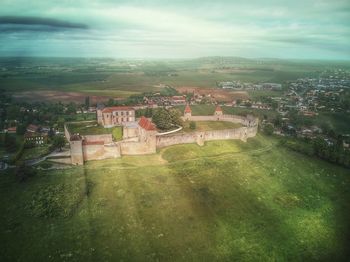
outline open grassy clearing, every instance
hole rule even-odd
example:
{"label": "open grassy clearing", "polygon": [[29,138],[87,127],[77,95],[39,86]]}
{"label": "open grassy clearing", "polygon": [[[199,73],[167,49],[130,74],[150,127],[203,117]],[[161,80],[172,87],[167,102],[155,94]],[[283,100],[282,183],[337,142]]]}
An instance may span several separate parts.
{"label": "open grassy clearing", "polygon": [[102,126],[98,125],[96,121],[92,121],[90,122],[72,123],[68,124],[68,128],[69,130],[72,134],[89,135],[91,135],[112,134],[114,139],[117,140],[121,140],[122,138],[122,127],[120,126],[109,128],[105,128]]}
{"label": "open grassy clearing", "polygon": [[219,130],[237,128],[242,126],[241,124],[223,121],[197,121],[195,122],[196,126],[195,130],[190,128],[190,122],[192,121],[185,121],[184,124],[182,131],[185,132],[202,131]]}
{"label": "open grassy clearing", "polygon": [[125,157],[121,159],[89,162],[83,167],[76,167],[66,170],[44,171],[26,183],[18,184],[11,173],[0,174],[0,207],[4,215],[0,217],[0,240],[2,244],[0,255],[3,261],[44,261],[116,261],[215,261],[288,261],[345,260],[349,255],[349,238],[350,182],[349,171],[316,159],[306,157],[279,147],[274,139],[259,136],[245,143],[238,141],[216,141],[208,143],[203,147],[195,145],[179,145],[166,148],[154,155],[133,157]]}

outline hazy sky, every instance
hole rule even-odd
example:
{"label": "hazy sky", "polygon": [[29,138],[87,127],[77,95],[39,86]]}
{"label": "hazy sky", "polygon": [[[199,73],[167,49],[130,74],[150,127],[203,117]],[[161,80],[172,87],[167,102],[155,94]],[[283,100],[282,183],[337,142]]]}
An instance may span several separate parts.
{"label": "hazy sky", "polygon": [[181,58],[207,56],[228,56],[329,59],[350,59],[350,0],[268,0],[221,1],[207,0],[175,0],[171,1],[161,0],[128,1],[96,0],[83,1],[77,0],[0,0],[0,56],[57,56],[110,57]]}

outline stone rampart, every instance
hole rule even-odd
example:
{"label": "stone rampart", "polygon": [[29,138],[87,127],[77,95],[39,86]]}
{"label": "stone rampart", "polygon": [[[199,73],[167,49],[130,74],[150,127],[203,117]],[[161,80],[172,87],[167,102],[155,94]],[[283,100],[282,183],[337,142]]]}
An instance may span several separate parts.
{"label": "stone rampart", "polygon": [[198,131],[187,133],[174,134],[162,136],[157,136],[156,144],[157,148],[167,147],[168,146],[178,144],[194,143],[201,144],[205,141],[219,140],[234,139],[239,139],[245,142],[247,138],[256,136],[257,130],[257,126],[253,127],[244,127],[232,129],[219,130],[205,131],[202,132]]}
{"label": "stone rampart", "polygon": [[210,116],[191,116],[183,117],[181,118],[185,121],[224,121],[236,123],[239,123],[245,126],[253,126],[258,125],[258,119],[252,116],[244,117],[245,116],[231,115],[214,115]]}
{"label": "stone rampart", "polygon": [[85,142],[86,141],[88,143],[92,142],[96,142],[103,141],[104,144],[108,144],[113,142],[112,134],[101,134],[99,135],[84,135],[83,137]]}
{"label": "stone rampart", "polygon": [[87,143],[83,144],[83,153],[84,159],[85,161],[92,160],[99,160],[111,158],[116,158],[120,157],[120,148],[118,144],[115,144],[105,145],[101,143],[96,143],[86,144]]}

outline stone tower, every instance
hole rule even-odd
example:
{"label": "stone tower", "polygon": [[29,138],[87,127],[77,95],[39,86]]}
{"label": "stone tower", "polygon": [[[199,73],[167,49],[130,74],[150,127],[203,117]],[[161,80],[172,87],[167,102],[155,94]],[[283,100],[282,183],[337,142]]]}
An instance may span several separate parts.
{"label": "stone tower", "polygon": [[220,106],[218,104],[215,110],[214,115],[217,120],[221,119],[220,118],[223,114],[223,112]]}
{"label": "stone tower", "polygon": [[185,120],[190,120],[191,116],[192,116],[192,112],[190,106],[187,104],[184,111],[184,116]]}
{"label": "stone tower", "polygon": [[71,161],[73,165],[83,165],[84,163],[83,152],[82,143],[82,139],[80,135],[72,135],[70,138],[70,143],[71,157]]}

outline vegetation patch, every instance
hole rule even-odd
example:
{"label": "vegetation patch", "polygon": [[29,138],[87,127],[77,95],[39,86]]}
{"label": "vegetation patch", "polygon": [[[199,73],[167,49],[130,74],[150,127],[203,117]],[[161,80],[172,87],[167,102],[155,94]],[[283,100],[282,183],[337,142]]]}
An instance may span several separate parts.
{"label": "vegetation patch", "polygon": [[87,183],[85,190],[78,185],[64,184],[52,185],[42,188],[37,192],[34,193],[26,205],[25,209],[28,210],[29,214],[35,217],[51,218],[60,217],[68,217],[72,215],[84,198],[91,193],[92,187],[92,183]]}
{"label": "vegetation patch", "polygon": [[108,134],[112,134],[114,139],[117,140],[121,140],[122,138],[122,127],[117,126],[117,127],[108,128],[104,128],[103,126],[98,125],[98,123],[94,121],[90,122],[72,123],[71,122],[68,126],[70,132],[75,134],[77,133],[81,135],[97,135]]}
{"label": "vegetation patch", "polygon": [[187,132],[199,131],[203,131],[220,130],[237,128],[242,127],[242,125],[237,123],[230,122],[224,121],[198,121],[194,122],[196,126],[191,126],[191,121],[185,121],[183,127],[182,131]]}

